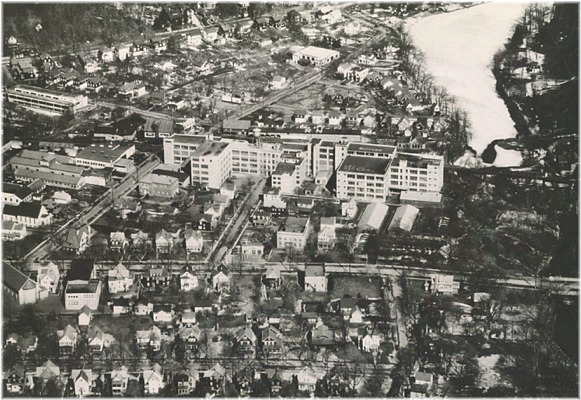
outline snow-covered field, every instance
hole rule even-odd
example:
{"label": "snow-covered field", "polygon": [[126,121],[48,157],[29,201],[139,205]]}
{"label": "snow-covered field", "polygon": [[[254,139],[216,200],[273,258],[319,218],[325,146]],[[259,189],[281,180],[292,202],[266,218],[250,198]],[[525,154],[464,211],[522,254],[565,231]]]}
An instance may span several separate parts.
{"label": "snow-covered field", "polygon": [[[495,80],[491,70],[493,55],[499,50],[510,35],[512,27],[523,11],[525,4],[517,2],[503,3],[491,2],[457,11],[408,20],[407,25],[416,47],[425,54],[425,64],[428,72],[434,77],[437,84],[443,87],[456,98],[460,106],[467,111],[475,134],[470,144],[480,155],[489,143],[496,139],[515,137],[517,132],[503,101],[497,94],[495,88]],[[520,165],[522,158],[518,152],[500,149],[497,145],[498,156],[495,165],[509,166]]]}

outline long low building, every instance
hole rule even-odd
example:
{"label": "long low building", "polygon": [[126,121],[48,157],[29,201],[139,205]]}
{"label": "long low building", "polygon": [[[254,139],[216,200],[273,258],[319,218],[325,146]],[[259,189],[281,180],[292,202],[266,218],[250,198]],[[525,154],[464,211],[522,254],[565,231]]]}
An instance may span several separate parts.
{"label": "long low building", "polygon": [[319,67],[327,64],[339,58],[341,54],[337,51],[313,46],[309,46],[297,50],[292,53],[292,62],[297,63],[301,60],[307,60],[313,65]]}
{"label": "long low building", "polygon": [[93,144],[86,147],[77,154],[75,158],[75,163],[79,166],[90,167],[95,169],[112,168],[116,168],[115,164],[125,157],[127,159],[135,154],[135,144],[127,144],[111,143],[109,144]]}
{"label": "long low building", "polygon": [[81,95],[75,95],[47,89],[24,85],[21,85],[5,90],[7,102],[17,104],[35,109],[62,114],[69,112],[76,113],[88,105],[88,97]]}

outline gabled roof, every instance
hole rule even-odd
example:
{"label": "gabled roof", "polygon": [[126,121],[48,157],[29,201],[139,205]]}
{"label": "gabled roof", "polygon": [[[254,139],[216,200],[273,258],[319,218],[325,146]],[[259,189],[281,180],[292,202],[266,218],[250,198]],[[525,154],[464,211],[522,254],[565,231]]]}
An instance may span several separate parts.
{"label": "gabled roof", "polygon": [[3,213],[7,215],[17,216],[21,216],[36,219],[40,218],[44,208],[40,202],[27,202],[25,203],[20,203],[18,206],[7,204],[4,206]]}
{"label": "gabled roof", "polygon": [[64,338],[66,338],[70,340],[75,341],[77,340],[78,334],[77,329],[73,328],[69,323],[65,328],[64,330],[57,330],[57,337],[59,341]]}
{"label": "gabled roof", "polygon": [[36,368],[36,372],[35,376],[38,378],[46,379],[50,379],[58,377],[60,374],[60,368],[51,361],[52,360],[48,360],[41,366]]}
{"label": "gabled roof", "polygon": [[4,285],[8,287],[12,291],[17,293],[21,288],[27,289],[35,287],[35,282],[30,279],[23,273],[19,270],[6,263],[3,263],[3,281]]}
{"label": "gabled roof", "polygon": [[81,239],[84,234],[90,235],[90,226],[84,225],[83,227],[77,228],[72,227],[67,230],[64,246],[69,248],[80,249]]}
{"label": "gabled roof", "polygon": [[67,278],[69,282],[75,280],[90,281],[94,268],[94,259],[75,259],[71,261],[70,268],[68,272]]}
{"label": "gabled roof", "polygon": [[239,341],[243,339],[245,337],[252,341],[253,343],[256,342],[256,336],[252,329],[250,327],[246,327],[237,332],[236,339]]}

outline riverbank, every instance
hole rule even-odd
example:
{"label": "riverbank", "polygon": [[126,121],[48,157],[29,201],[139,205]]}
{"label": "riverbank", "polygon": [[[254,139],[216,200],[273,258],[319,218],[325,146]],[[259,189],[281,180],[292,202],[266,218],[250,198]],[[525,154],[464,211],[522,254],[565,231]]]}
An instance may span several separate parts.
{"label": "riverbank", "polygon": [[517,19],[522,15],[523,4],[504,4],[486,3],[448,13],[431,15],[424,18],[413,17],[406,21],[406,26],[414,45],[424,56],[426,69],[438,86],[445,88],[448,93],[455,98],[458,107],[466,111],[471,124],[472,137],[468,144],[475,150],[477,154],[482,154],[494,141],[497,155],[494,161],[495,166],[520,166],[522,159],[520,152],[506,149],[501,140],[515,138],[518,134],[513,120],[503,100],[496,91],[496,79],[491,70],[493,57],[497,50],[503,46]]}

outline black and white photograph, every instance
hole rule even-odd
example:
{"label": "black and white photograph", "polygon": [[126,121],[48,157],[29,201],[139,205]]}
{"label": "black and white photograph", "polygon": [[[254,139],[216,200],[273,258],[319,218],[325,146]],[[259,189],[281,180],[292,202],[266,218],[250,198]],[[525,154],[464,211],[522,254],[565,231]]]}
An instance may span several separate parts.
{"label": "black and white photograph", "polygon": [[1,1],[2,270],[1,397],[65,398],[112,397],[269,398],[579,398],[579,1],[401,1],[146,1]]}

